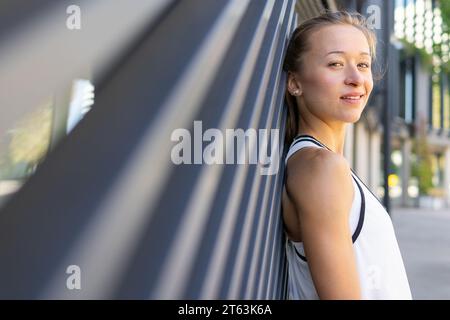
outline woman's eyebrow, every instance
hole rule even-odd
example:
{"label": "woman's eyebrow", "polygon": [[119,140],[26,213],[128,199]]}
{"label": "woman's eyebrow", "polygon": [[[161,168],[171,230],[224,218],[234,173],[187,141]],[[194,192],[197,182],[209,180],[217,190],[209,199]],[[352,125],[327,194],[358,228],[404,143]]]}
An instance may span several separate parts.
{"label": "woman's eyebrow", "polygon": [[[328,52],[325,56],[332,54],[344,54],[347,52],[341,51],[330,51],[332,52]],[[370,57],[370,54],[367,52],[362,51],[361,53],[360,51],[360,55],[366,55]]]}

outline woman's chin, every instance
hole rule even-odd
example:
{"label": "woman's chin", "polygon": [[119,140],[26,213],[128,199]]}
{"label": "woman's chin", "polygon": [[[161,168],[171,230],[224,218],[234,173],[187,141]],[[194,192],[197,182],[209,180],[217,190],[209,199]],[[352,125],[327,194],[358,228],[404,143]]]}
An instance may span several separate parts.
{"label": "woman's chin", "polygon": [[343,122],[350,123],[355,123],[360,120],[362,112],[355,112],[353,113],[349,113],[344,116],[342,120]]}

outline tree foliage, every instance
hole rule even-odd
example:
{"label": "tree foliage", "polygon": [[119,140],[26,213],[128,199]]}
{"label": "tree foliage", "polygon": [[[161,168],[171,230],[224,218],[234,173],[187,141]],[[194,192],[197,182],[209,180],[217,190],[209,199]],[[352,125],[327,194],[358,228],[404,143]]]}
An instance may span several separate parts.
{"label": "tree foliage", "polygon": [[432,156],[427,139],[426,126],[424,121],[421,121],[416,134],[413,141],[413,146],[412,150],[415,160],[414,158],[412,162],[411,175],[417,178],[418,180],[419,193],[426,196],[433,187],[432,179],[433,175],[432,168],[432,161],[431,156]]}

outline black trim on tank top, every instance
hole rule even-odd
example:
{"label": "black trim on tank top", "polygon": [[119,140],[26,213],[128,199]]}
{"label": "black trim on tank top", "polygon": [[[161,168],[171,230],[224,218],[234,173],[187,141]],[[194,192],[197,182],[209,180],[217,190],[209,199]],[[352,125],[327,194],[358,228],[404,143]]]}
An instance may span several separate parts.
{"label": "black trim on tank top", "polygon": [[354,243],[357,239],[360,233],[364,222],[365,212],[365,196],[363,191],[360,185],[357,180],[353,175],[352,177],[356,183],[360,192],[361,198],[361,200],[360,213],[357,227],[352,237],[352,242]]}
{"label": "black trim on tank top", "polygon": [[[332,150],[322,143],[317,139],[310,135],[302,134],[304,135],[298,135],[293,141],[295,142],[291,147],[296,144],[300,141],[309,141],[314,142],[314,143],[327,149],[330,151],[332,151]],[[309,138],[307,139],[300,139],[302,138]],[[312,141],[310,140],[311,138],[312,140]]]}
{"label": "black trim on tank top", "polygon": [[[312,136],[310,135],[302,134],[304,135],[299,135],[293,139],[294,143],[290,146],[292,147],[301,141],[307,141],[315,143],[316,145],[324,147],[329,150],[333,152],[332,150]],[[379,199],[378,197],[374,195],[370,188],[368,188],[365,184],[352,168],[350,168],[353,173],[358,179],[381,205],[386,210],[385,206],[383,204]],[[308,139],[300,139],[304,137]]]}
{"label": "black trim on tank top", "polygon": [[[365,212],[365,196],[363,191],[357,179],[352,175],[353,180],[355,181],[358,187],[361,196],[361,200],[360,213],[358,222],[357,227],[355,231],[352,236],[352,242],[355,243],[361,231],[364,222]],[[293,143],[290,148],[291,148],[299,142],[302,141],[307,141],[312,142],[318,146],[326,148],[331,151],[329,148],[319,142],[318,140],[311,136],[307,135],[300,135],[295,138]],[[295,251],[299,258],[306,262],[307,262],[307,259],[297,251],[297,249],[293,243]],[[350,170],[356,175],[352,169]]]}
{"label": "black trim on tank top", "polygon": [[293,245],[294,249],[296,253],[299,257],[301,259],[306,262],[307,262],[307,261],[306,257],[302,256],[298,251],[294,244]]}
{"label": "black trim on tank top", "polygon": [[383,207],[386,210],[385,206],[382,203],[377,196],[375,196],[373,192],[372,192],[370,188],[368,188],[365,184],[360,178],[353,170],[354,169],[351,169],[353,173],[360,181],[373,196]]}

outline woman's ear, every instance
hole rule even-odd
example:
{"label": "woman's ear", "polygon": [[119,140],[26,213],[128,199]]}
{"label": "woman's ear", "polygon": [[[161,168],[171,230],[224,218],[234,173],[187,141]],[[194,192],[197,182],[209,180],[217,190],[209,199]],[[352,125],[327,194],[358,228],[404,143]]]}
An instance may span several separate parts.
{"label": "woman's ear", "polygon": [[293,96],[301,96],[302,94],[302,89],[301,84],[298,80],[296,76],[293,72],[289,71],[287,77],[288,75],[288,79],[287,84],[289,93]]}

